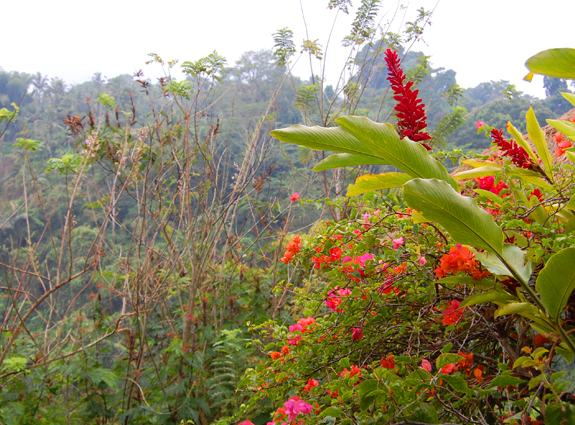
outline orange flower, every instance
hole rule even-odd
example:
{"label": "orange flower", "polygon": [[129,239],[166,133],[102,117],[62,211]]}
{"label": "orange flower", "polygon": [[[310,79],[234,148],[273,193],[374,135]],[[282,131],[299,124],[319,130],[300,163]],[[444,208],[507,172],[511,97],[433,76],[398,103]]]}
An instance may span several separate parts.
{"label": "orange flower", "polygon": [[285,355],[289,354],[290,350],[288,346],[287,345],[281,348],[283,349],[281,350],[284,355]]}
{"label": "orange flower", "polygon": [[279,352],[274,352],[276,351],[272,352],[271,351],[270,355],[273,360],[276,360],[282,357],[282,354]]}

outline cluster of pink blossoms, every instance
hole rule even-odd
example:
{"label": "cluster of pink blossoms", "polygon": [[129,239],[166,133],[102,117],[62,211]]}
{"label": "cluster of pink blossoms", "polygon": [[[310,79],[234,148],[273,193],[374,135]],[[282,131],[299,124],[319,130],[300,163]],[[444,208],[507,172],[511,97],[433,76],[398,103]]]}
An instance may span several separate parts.
{"label": "cluster of pink blossoms", "polygon": [[299,341],[301,340],[301,336],[296,333],[304,333],[312,330],[316,322],[312,316],[307,318],[301,319],[295,324],[289,326],[289,333],[296,334],[294,338],[287,340],[288,344],[296,346],[299,345]]}
{"label": "cluster of pink blossoms", "polygon": [[340,312],[344,310],[338,308],[342,301],[341,297],[346,297],[352,294],[352,290],[346,288],[338,289],[338,287],[335,287],[334,290],[328,292],[328,297],[325,301],[325,304],[331,311]]}

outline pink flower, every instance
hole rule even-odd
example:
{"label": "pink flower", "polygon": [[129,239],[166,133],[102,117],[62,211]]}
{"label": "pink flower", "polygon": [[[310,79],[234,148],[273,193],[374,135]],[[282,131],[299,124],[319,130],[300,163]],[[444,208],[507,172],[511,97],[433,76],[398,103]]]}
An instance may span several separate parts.
{"label": "pink flower", "polygon": [[359,264],[361,267],[365,267],[365,263],[369,260],[370,260],[376,257],[375,256],[369,253],[366,253],[362,255],[358,257],[357,257],[359,261]]}
{"label": "pink flower", "polygon": [[476,124],[476,126],[478,130],[487,124],[485,124],[485,123],[481,121],[477,121]]}
{"label": "pink flower", "polygon": [[286,408],[286,413],[290,422],[296,419],[299,413],[307,414],[311,413],[313,409],[312,405],[306,403],[300,399],[300,397],[295,396],[290,398],[287,402],[284,403],[284,407]]}
{"label": "pink flower", "polygon": [[290,345],[298,346],[299,344],[300,339],[301,341],[301,336],[298,336],[292,339],[288,339],[287,343]]}
{"label": "pink flower", "polygon": [[247,420],[244,421],[238,424],[239,425],[254,425],[251,421]]}
{"label": "pink flower", "polygon": [[403,245],[404,241],[404,239],[405,238],[401,237],[400,238],[392,240],[393,244],[393,249],[395,250],[399,249],[399,247]]}
{"label": "pink flower", "polygon": [[298,192],[295,192],[290,198],[291,201],[294,202],[298,200],[300,195],[299,194]]}
{"label": "pink flower", "polygon": [[424,359],[422,361],[422,366],[419,368],[431,373],[431,371],[432,367],[430,362],[428,360]]}
{"label": "pink flower", "polygon": [[325,301],[325,305],[331,310],[336,312],[340,312],[342,310],[338,308],[341,303],[342,302],[340,298],[335,296],[332,291],[328,294],[328,298]]}
{"label": "pink flower", "polygon": [[347,288],[345,289],[341,289],[337,290],[338,294],[341,296],[347,296],[351,295],[352,291],[352,290]]}
{"label": "pink flower", "polygon": [[379,217],[380,210],[378,208],[374,213],[375,216]]}
{"label": "pink flower", "polygon": [[419,264],[422,266],[424,266],[427,262],[428,261],[424,258],[426,257],[421,256],[418,260]]}
{"label": "pink flower", "polygon": [[366,212],[366,213],[362,215],[362,216],[364,220],[365,221],[367,222],[368,220],[371,216],[372,215],[368,212]]}
{"label": "pink flower", "polygon": [[352,328],[352,334],[351,339],[353,340],[360,341],[363,337],[363,330],[359,328]]}
{"label": "pink flower", "polygon": [[295,333],[297,331],[303,332],[303,328],[301,324],[297,323],[299,324],[290,325],[289,328],[290,333]]}

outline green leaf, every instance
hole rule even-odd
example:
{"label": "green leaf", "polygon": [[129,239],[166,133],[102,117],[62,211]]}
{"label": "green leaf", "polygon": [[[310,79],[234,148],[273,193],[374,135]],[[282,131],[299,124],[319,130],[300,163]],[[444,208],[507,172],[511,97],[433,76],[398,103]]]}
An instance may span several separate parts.
{"label": "green leaf", "polygon": [[575,195],[573,196],[572,196],[570,200],[565,207],[566,208],[571,210],[575,210]]}
{"label": "green leaf", "polygon": [[513,126],[511,122],[507,121],[507,130],[513,137],[519,146],[521,146],[528,154],[531,160],[536,164],[538,164],[538,160],[531,147],[528,143],[522,136],[517,129]]}
{"label": "green leaf", "polygon": [[[511,244],[504,244],[503,251],[503,256],[507,262],[521,277],[524,281],[528,281],[532,272],[531,264],[529,260],[525,264],[525,254],[518,246]],[[509,270],[505,264],[494,254],[489,252],[476,252],[476,259],[493,274],[507,276],[513,276],[512,270]]]}
{"label": "green leaf", "polygon": [[453,177],[459,180],[474,178],[490,176],[494,176],[501,171],[502,168],[488,165],[465,171],[453,175]]}
{"label": "green leaf", "polygon": [[496,167],[500,169],[502,168],[502,165],[495,162],[490,161],[486,161],[474,159],[468,159],[462,161],[463,163],[472,167],[473,168],[477,168],[485,166],[491,166]]}
{"label": "green leaf", "polygon": [[369,174],[361,176],[357,179],[355,184],[349,184],[347,191],[347,196],[351,197],[368,192],[377,190],[401,187],[408,181],[412,179],[412,177],[404,173],[391,172],[377,175],[373,174]]}
{"label": "green leaf", "polygon": [[436,360],[436,366],[438,370],[449,364],[456,364],[463,359],[465,359],[463,357],[456,354],[450,353],[441,353]]}
{"label": "green leaf", "polygon": [[431,157],[423,146],[406,138],[401,139],[391,124],[382,124],[374,122],[365,117],[347,116],[335,120],[340,127],[325,128],[316,126],[312,127],[297,125],[271,132],[271,135],[283,142],[296,144],[317,150],[328,150],[360,156],[366,156],[393,166],[410,175],[417,178],[438,178],[449,182],[453,187],[457,187],[457,183],[453,179],[442,164]]}
{"label": "green leaf", "polygon": [[[549,177],[552,181],[553,177],[551,172],[552,164],[552,158],[548,148],[544,133],[539,125],[532,107],[530,107],[526,115],[527,127],[527,131],[530,139],[535,146],[539,156],[542,160]],[[536,159],[536,165],[538,162]]]}
{"label": "green leaf", "polygon": [[401,139],[391,124],[385,123],[381,124],[372,121],[365,117],[347,116],[336,119],[336,122],[366,145],[383,152],[381,158],[402,171],[415,177],[424,178],[436,178],[447,182],[457,189],[457,184],[442,164],[431,157],[423,146],[406,138]]}
{"label": "green leaf", "polygon": [[570,233],[575,231],[575,218],[571,218],[565,226],[565,233]]}
{"label": "green leaf", "polygon": [[540,202],[537,197],[533,196],[529,199],[529,204],[531,208],[535,207],[537,205],[539,206],[537,206],[529,216],[529,218],[534,219],[537,223],[542,225],[546,222],[548,217],[547,213],[541,204],[540,206],[539,204]]}
{"label": "green leaf", "polygon": [[313,169],[315,171],[321,171],[335,168],[346,167],[351,167],[361,165],[386,165],[386,161],[363,155],[357,155],[342,153],[344,154],[334,154],[329,156],[318,163]]}
{"label": "green leaf", "polygon": [[433,179],[429,180],[414,179],[404,185],[403,192],[404,198],[409,207],[421,211],[426,218],[437,222],[443,226],[458,243],[472,246],[494,252],[502,252],[504,234],[494,221],[492,216],[480,208],[473,199],[459,194],[445,182]]}
{"label": "green leaf", "polygon": [[[566,403],[552,403],[546,407],[545,416],[545,425],[556,425],[571,424],[575,423],[575,408],[572,404]],[[565,409],[565,413],[563,413],[563,409]]]}
{"label": "green leaf", "polygon": [[504,202],[502,198],[495,194],[489,191],[481,189],[474,189],[473,191],[477,193],[477,194],[486,198],[490,200],[497,205],[498,205],[502,207],[504,206]]}
{"label": "green leaf", "polygon": [[460,392],[469,394],[473,392],[469,387],[466,382],[464,378],[460,375],[444,375],[441,379],[445,381],[455,390]]}
{"label": "green leaf", "polygon": [[443,278],[436,281],[436,283],[444,285],[451,285],[449,284],[459,285],[463,284],[473,286],[482,289],[487,289],[492,288],[496,285],[493,281],[486,279],[477,280],[470,276],[452,276]]}
{"label": "green leaf", "polygon": [[575,94],[569,93],[567,93],[561,92],[562,96],[574,106],[575,106]]}
{"label": "green leaf", "polygon": [[562,133],[566,136],[570,137],[574,137],[575,135],[575,123],[567,122],[569,121],[551,120],[546,120],[548,124],[549,124],[557,130]]}
{"label": "green leaf", "polygon": [[552,318],[558,319],[566,305],[569,297],[575,287],[575,247],[571,247],[562,250],[558,252],[549,259],[537,278],[536,288],[547,311]]}
{"label": "green leaf", "polygon": [[324,417],[328,416],[336,418],[340,418],[342,414],[342,410],[339,408],[332,406],[331,406],[319,413],[319,416]]}
{"label": "green leaf", "polygon": [[497,317],[514,314],[518,314],[531,319],[539,313],[539,309],[535,305],[525,302],[514,302],[503,305],[496,310],[494,316]]}
{"label": "green leaf", "polygon": [[528,81],[531,81],[532,75],[537,74],[545,75],[550,77],[568,79],[575,79],[575,49],[569,48],[557,48],[555,49],[551,49],[540,52],[528,59],[525,64],[530,71],[530,73],[524,78]]}
{"label": "green leaf", "polygon": [[499,386],[503,387],[511,385],[516,386],[525,382],[524,380],[517,377],[511,376],[507,374],[503,374],[496,377],[491,381],[490,386],[491,387]]}
{"label": "green leaf", "polygon": [[[520,178],[523,182],[527,183],[532,184],[548,191],[555,193],[556,191],[552,186],[545,181],[539,177],[538,173],[533,172],[534,171],[523,169],[517,168],[513,168],[509,174],[513,177]],[[534,174],[528,174],[532,173]]]}
{"label": "green leaf", "polygon": [[473,295],[467,298],[461,303],[460,308],[465,308],[463,307],[479,304],[483,304],[492,302],[498,305],[503,305],[514,301],[518,301],[517,297],[516,297],[501,289],[495,289],[487,292]]}
{"label": "green leaf", "polygon": [[378,380],[374,379],[368,379],[370,380],[363,381],[357,388],[357,392],[360,397],[360,398],[378,388]]}

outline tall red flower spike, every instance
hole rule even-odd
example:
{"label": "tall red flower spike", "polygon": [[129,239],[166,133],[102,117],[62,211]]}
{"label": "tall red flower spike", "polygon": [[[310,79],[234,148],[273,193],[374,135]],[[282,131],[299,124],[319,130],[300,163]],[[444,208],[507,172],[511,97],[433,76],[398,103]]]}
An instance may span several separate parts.
{"label": "tall red flower spike", "polygon": [[427,126],[426,122],[427,118],[424,109],[425,105],[422,100],[417,98],[419,90],[411,90],[415,82],[409,81],[404,86],[405,74],[400,66],[400,60],[396,51],[388,48],[385,53],[385,59],[388,70],[388,79],[395,94],[394,99],[398,102],[394,109],[395,109],[398,122],[398,128],[402,137],[406,137],[416,142],[421,142],[426,149],[431,150],[431,148],[426,142],[432,139],[428,132],[423,131]]}
{"label": "tall red flower spike", "polygon": [[503,137],[503,130],[492,129],[491,134],[490,134],[494,144],[497,146],[504,156],[510,157],[514,165],[521,168],[530,169],[532,164],[528,154],[523,147],[519,146],[514,140],[509,141]]}

